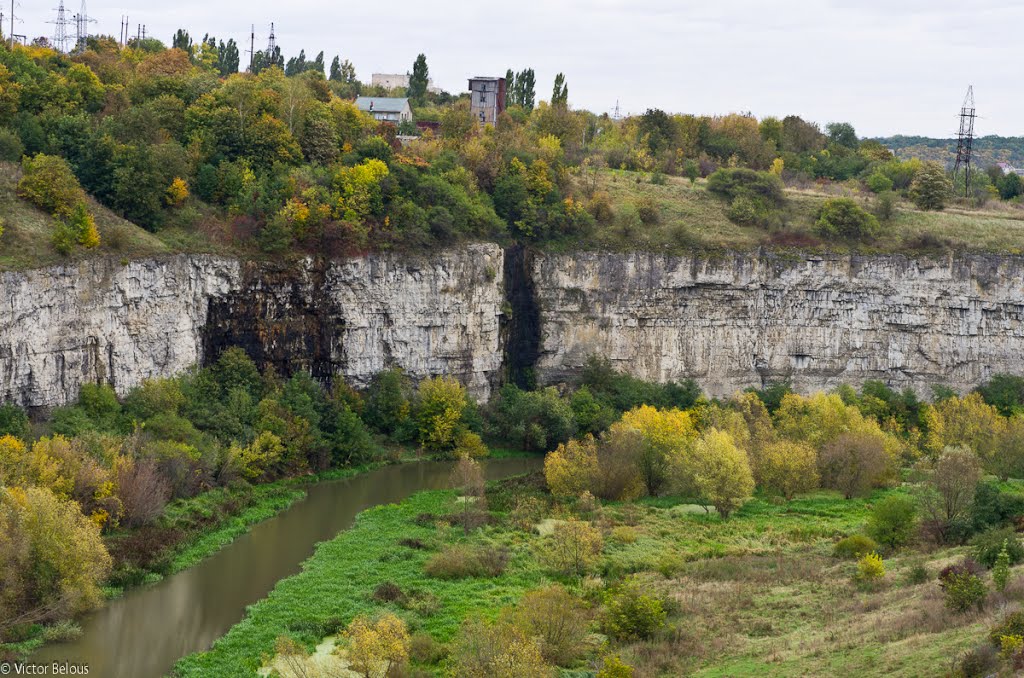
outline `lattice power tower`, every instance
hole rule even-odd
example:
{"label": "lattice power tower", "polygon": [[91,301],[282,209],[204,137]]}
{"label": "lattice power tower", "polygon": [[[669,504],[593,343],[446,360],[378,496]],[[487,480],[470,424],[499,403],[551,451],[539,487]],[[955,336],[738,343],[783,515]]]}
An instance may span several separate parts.
{"label": "lattice power tower", "polygon": [[972,164],[972,158],[976,113],[973,86],[969,87],[961,109],[960,118],[960,127],[958,135],[958,146],[956,163],[954,169],[954,177],[958,176],[962,167],[964,171],[964,180],[965,198],[970,198]]}

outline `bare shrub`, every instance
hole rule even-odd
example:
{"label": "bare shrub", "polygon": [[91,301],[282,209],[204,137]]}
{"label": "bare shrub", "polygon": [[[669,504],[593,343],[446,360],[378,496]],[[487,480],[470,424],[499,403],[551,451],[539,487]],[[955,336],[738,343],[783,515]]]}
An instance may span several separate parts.
{"label": "bare shrub", "polygon": [[547,662],[557,665],[569,665],[586,651],[585,638],[588,632],[589,614],[583,602],[558,584],[527,592],[513,613],[513,622],[526,636],[539,638],[542,655]]}
{"label": "bare shrub", "polygon": [[505,678],[541,678],[554,675],[552,669],[544,660],[537,640],[528,636],[509,622],[488,624],[480,620],[474,619],[466,622],[454,644],[453,653],[453,674],[460,676],[501,676]]}
{"label": "bare shrub", "polygon": [[883,441],[879,436],[857,433],[844,433],[824,447],[819,458],[819,470],[823,485],[841,492],[848,499],[857,496],[862,496],[878,485],[886,476],[891,461],[884,447]]}
{"label": "bare shrub", "polygon": [[137,527],[150,523],[161,515],[170,497],[171,491],[170,484],[162,474],[153,460],[145,459],[126,464],[119,468],[117,474],[118,495],[123,505],[123,523],[129,527]]}
{"label": "bare shrub", "polygon": [[509,552],[504,548],[473,547],[465,545],[453,545],[432,557],[423,565],[427,576],[442,579],[455,579],[473,577],[495,577],[500,575],[508,564]]}

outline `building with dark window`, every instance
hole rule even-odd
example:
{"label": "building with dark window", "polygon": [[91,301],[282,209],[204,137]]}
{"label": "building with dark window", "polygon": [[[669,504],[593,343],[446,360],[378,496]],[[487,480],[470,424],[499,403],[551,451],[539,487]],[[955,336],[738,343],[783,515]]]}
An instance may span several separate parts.
{"label": "building with dark window", "polygon": [[474,119],[482,125],[490,124],[495,125],[498,116],[506,109],[506,82],[505,78],[489,77],[477,77],[469,80],[469,87],[471,98],[471,112]]}
{"label": "building with dark window", "polygon": [[412,119],[412,112],[407,98],[365,97],[358,97],[355,103],[359,110],[368,113],[378,121],[391,123],[396,126]]}

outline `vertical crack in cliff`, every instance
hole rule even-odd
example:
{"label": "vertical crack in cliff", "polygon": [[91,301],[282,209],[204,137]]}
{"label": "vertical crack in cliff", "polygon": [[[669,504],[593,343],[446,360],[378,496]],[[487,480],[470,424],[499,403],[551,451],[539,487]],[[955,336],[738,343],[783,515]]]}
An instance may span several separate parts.
{"label": "vertical crack in cliff", "polygon": [[536,384],[535,367],[540,356],[541,334],[540,311],[533,278],[533,254],[525,245],[516,245],[505,249],[504,280],[505,305],[502,332],[503,337],[505,381],[521,388],[533,388]]}

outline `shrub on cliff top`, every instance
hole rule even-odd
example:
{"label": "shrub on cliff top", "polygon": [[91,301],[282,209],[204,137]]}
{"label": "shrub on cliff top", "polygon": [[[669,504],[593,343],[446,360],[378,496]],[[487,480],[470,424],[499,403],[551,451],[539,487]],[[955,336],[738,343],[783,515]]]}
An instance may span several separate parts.
{"label": "shrub on cliff top", "polygon": [[19,196],[37,206],[58,217],[70,217],[75,205],[85,200],[85,196],[69,164],[62,157],[39,154],[31,158],[26,157],[23,162],[23,177],[19,182],[17,191]]}
{"label": "shrub on cliff top", "polygon": [[849,198],[833,198],[825,201],[818,211],[815,231],[821,237],[831,239],[841,239],[849,241],[871,241],[878,237],[881,229],[877,218],[862,208],[853,200]]}

